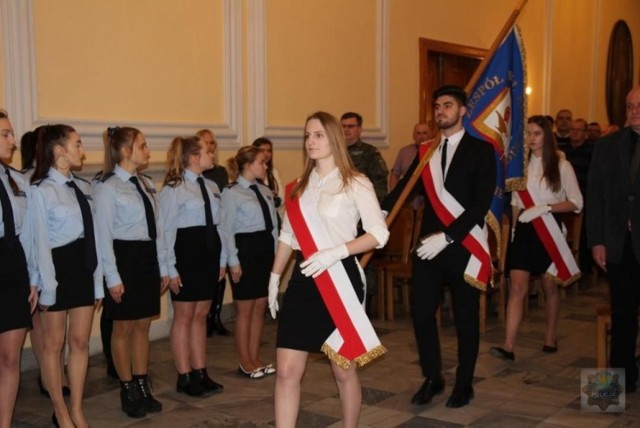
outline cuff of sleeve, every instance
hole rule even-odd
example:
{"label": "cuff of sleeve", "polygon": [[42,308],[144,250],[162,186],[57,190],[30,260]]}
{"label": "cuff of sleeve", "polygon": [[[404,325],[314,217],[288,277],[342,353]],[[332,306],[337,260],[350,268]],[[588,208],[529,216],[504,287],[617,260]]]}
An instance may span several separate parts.
{"label": "cuff of sleeve", "polygon": [[122,283],[122,281],[119,275],[117,274],[112,274],[110,275],[106,275],[107,288],[112,288],[117,285]]}
{"label": "cuff of sleeve", "polygon": [[278,238],[279,241],[291,247],[292,240],[292,236],[289,233],[281,232]]}
{"label": "cuff of sleeve", "polygon": [[583,208],[583,202],[581,201],[577,201],[574,199],[567,199],[571,202],[578,208],[572,212],[577,214],[581,212]]}
{"label": "cuff of sleeve", "polygon": [[165,277],[168,276],[168,270],[166,266],[162,264],[160,266],[160,273],[161,277]]}
{"label": "cuff of sleeve", "polygon": [[241,265],[237,256],[231,256],[233,257],[229,257],[227,264],[229,266],[234,266]]}
{"label": "cuff of sleeve", "polygon": [[388,240],[389,236],[389,232],[388,229],[381,227],[377,227],[366,232],[370,233],[378,242],[378,246],[377,244],[376,249],[378,249],[383,248],[386,244]]}
{"label": "cuff of sleeve", "polygon": [[104,290],[102,278],[98,279],[96,279],[94,285],[94,293],[95,299],[103,299],[104,297]]}
{"label": "cuff of sleeve", "polygon": [[39,303],[46,306],[51,306],[55,304],[56,302],[56,293],[55,289],[53,290],[44,290],[43,289],[41,293],[40,292]]}
{"label": "cuff of sleeve", "polygon": [[39,285],[40,283],[40,277],[38,273],[36,272],[34,272],[29,275],[30,277],[30,285]]}
{"label": "cuff of sleeve", "polygon": [[168,276],[173,279],[174,278],[178,277],[179,275],[175,266],[170,266],[168,269]]}

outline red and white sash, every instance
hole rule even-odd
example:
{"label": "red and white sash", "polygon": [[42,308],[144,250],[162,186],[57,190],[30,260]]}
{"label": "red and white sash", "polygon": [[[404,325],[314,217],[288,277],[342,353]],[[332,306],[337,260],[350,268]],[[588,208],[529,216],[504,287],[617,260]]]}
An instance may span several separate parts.
{"label": "red and white sash", "polygon": [[[569,285],[580,277],[580,270],[564,236],[558,224],[553,216],[544,215],[532,220],[532,225],[552,261],[552,262],[544,275],[558,284],[564,286]],[[527,186],[527,189],[517,192],[525,208],[529,208],[543,203],[533,187]]]}
{"label": "red and white sash", "polygon": [[[492,266],[488,240],[488,230],[485,223],[482,229],[478,225],[474,226],[461,243],[471,254],[464,273],[465,282],[484,291],[491,280],[492,272]],[[449,225],[465,211],[464,207],[448,192],[444,186],[442,170],[440,162],[434,162],[432,158],[422,172],[422,178],[426,193],[432,207],[439,219],[445,226]],[[420,145],[420,155],[423,156],[431,144],[435,144],[435,141]]]}
{"label": "red and white sash", "polygon": [[[333,362],[346,369],[353,360],[361,367],[387,351],[378,338],[368,317],[353,288],[350,280],[342,263],[338,262],[314,279],[317,287],[336,327],[334,331],[326,340],[321,349]],[[296,181],[286,186],[286,212],[303,255],[307,259],[318,251],[334,247],[336,243],[332,242],[320,219],[310,192],[304,192],[301,197],[292,200],[288,197]]]}

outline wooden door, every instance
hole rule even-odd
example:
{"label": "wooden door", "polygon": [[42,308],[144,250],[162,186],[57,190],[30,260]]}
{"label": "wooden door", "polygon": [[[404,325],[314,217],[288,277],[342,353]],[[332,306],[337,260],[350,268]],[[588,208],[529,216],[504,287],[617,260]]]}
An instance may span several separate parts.
{"label": "wooden door", "polygon": [[487,53],[487,50],[421,38],[420,43],[420,122],[432,123],[433,118],[432,92],[439,87],[446,84],[454,84],[464,88]]}

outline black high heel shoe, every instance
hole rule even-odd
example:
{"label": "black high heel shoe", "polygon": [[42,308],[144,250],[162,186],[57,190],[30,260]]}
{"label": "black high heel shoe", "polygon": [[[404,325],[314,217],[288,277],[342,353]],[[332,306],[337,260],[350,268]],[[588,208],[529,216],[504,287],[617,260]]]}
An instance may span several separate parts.
{"label": "black high heel shoe", "polygon": [[[39,390],[41,394],[42,395],[48,398],[50,398],[50,396],[49,392],[45,388],[42,382],[42,380],[41,376],[39,376],[37,381],[38,383]],[[55,413],[54,416],[55,418]]]}
{"label": "black high heel shoe", "polygon": [[[39,376],[37,381],[38,383],[39,390],[41,394],[42,395],[50,399],[50,395],[48,391],[44,386],[41,376]],[[65,396],[70,396],[70,390],[69,386],[62,386],[62,395]]]}

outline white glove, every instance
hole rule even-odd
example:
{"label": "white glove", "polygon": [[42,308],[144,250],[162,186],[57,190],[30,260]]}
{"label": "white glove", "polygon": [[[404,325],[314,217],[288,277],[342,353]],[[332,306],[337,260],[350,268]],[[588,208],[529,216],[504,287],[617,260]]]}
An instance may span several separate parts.
{"label": "white glove", "polygon": [[528,223],[537,218],[541,216],[550,212],[552,208],[548,205],[537,205],[527,209],[519,216],[518,221],[524,223]]}
{"label": "white glove", "polygon": [[437,256],[449,243],[446,239],[445,233],[439,232],[426,237],[421,240],[421,244],[418,248],[416,252],[418,256],[423,260],[426,259],[430,260]]}
{"label": "white glove", "polygon": [[308,259],[301,263],[300,266],[302,268],[301,272],[307,277],[311,276],[315,278],[330,267],[340,260],[347,257],[349,255],[348,250],[345,244],[343,244],[329,249],[321,250],[316,253]]}
{"label": "white glove", "polygon": [[280,275],[272,272],[269,279],[268,294],[268,304],[272,318],[274,319],[276,318],[276,314],[279,309],[278,301],[278,297],[280,281]]}

